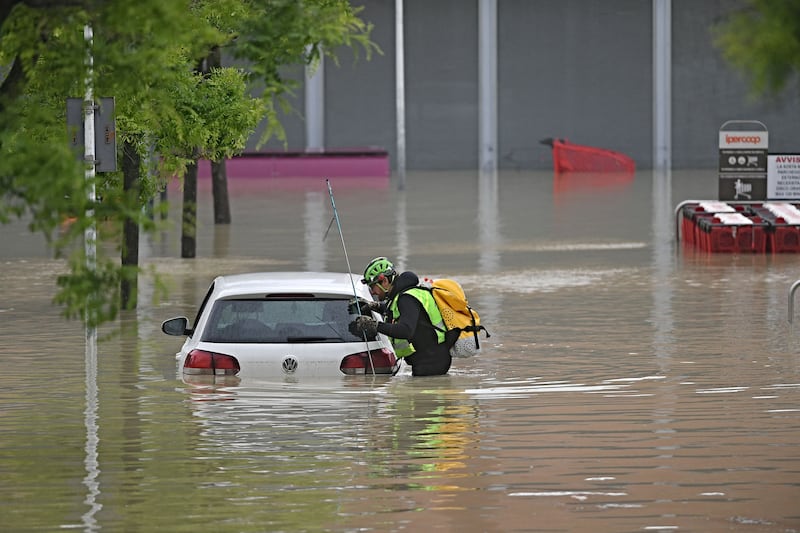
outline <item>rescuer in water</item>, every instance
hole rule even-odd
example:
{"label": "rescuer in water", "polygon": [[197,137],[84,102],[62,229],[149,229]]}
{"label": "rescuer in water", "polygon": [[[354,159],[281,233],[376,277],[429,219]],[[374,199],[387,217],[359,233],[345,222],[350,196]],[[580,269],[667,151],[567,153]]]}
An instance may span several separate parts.
{"label": "rescuer in water", "polygon": [[386,322],[378,322],[370,316],[360,315],[349,326],[350,332],[360,337],[374,338],[378,332],[390,338],[397,356],[404,359],[412,368],[412,376],[422,376],[443,375],[448,373],[452,360],[449,349],[445,342],[445,326],[440,312],[430,291],[419,287],[419,277],[409,270],[398,275],[392,262],[385,257],[378,257],[368,263],[361,283],[368,285],[371,293],[378,301],[369,302],[362,300],[358,301],[362,311],[365,307],[386,316]]}

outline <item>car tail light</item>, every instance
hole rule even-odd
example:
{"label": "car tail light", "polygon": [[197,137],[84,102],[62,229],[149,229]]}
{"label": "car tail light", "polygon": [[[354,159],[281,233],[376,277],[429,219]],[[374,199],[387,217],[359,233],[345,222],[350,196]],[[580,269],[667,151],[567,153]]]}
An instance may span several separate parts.
{"label": "car tail light", "polygon": [[236,375],[240,370],[240,366],[236,358],[229,355],[202,350],[192,350],[185,359],[183,372],[187,374],[200,375]]}
{"label": "car tail light", "polygon": [[346,356],[341,362],[340,369],[344,374],[352,375],[361,374],[392,374],[397,363],[397,359],[392,351],[384,348],[366,352],[360,352]]}

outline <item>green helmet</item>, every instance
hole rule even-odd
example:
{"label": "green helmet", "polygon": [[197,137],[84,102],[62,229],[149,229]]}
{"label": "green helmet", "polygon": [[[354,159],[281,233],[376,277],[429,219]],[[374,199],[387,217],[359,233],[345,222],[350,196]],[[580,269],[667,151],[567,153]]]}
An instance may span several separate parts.
{"label": "green helmet", "polygon": [[391,278],[395,275],[395,271],[393,263],[385,257],[378,257],[370,261],[370,262],[365,269],[364,274],[364,279],[361,280],[363,284],[371,285],[380,281],[381,275]]}

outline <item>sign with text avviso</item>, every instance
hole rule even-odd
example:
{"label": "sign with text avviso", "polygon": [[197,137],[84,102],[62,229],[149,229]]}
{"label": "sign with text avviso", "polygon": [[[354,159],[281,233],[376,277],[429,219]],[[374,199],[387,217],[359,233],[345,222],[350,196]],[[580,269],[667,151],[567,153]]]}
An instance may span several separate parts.
{"label": "sign with text avviso", "polygon": [[767,200],[767,168],[768,134],[766,126],[758,121],[731,120],[723,124],[719,131],[719,199],[731,201],[754,200]]}
{"label": "sign with text avviso", "polygon": [[768,155],[768,175],[767,179],[768,189],[768,199],[775,200],[796,200],[800,199],[800,153],[796,154],[772,154]]}

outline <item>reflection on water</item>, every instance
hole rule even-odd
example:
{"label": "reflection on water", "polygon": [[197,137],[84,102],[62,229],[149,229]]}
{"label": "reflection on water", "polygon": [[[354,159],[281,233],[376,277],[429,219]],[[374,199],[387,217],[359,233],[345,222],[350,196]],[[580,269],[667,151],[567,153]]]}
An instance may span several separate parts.
{"label": "reflection on water", "polygon": [[[608,184],[556,179],[546,173],[470,173],[409,174],[403,192],[386,182],[374,186],[331,180],[344,234],[328,228],[332,215],[324,180],[306,180],[303,185],[231,181],[232,225],[214,227],[208,190],[200,193],[198,259],[180,260],[177,223],[142,244],[146,266],[161,272],[171,292],[162,300],[149,278],[140,280],[141,306],[101,332],[93,355],[80,325],[61,321],[50,302],[54,281],[65,265],[49,259],[43,244],[18,226],[2,227],[0,293],[1,412],[2,530],[245,531],[462,529],[466,531],[800,531],[800,335],[787,321],[787,290],[800,273],[796,255],[755,256],[710,255],[674,246],[673,205],[685,198],[714,198],[716,177],[705,172],[637,173],[635,179]],[[159,333],[162,319],[181,314],[191,317],[212,278],[219,274],[254,270],[345,269],[342,236],[354,271],[376,255],[387,255],[421,275],[456,277],[492,334],[481,357],[456,361],[448,376],[412,379],[406,369],[394,378],[351,376],[338,380],[269,382],[178,378],[174,357],[180,341]]]}
{"label": "reflection on water", "polygon": [[86,328],[85,345],[85,377],[86,397],[85,420],[86,435],[85,456],[86,475],[83,482],[86,487],[87,493],[85,502],[89,509],[83,514],[82,519],[85,531],[94,531],[99,528],[95,516],[103,506],[96,501],[101,492],[98,478],[100,471],[98,460],[98,405],[97,372],[97,328]]}

